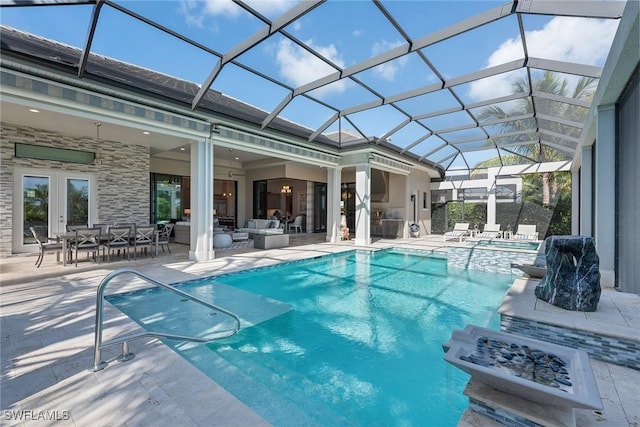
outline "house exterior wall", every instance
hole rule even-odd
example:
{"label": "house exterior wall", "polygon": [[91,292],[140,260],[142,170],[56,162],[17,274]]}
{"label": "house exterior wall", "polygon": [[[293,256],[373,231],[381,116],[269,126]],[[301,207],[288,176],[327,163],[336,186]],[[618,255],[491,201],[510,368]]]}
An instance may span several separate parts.
{"label": "house exterior wall", "polygon": [[[119,142],[102,140],[98,142],[90,138],[69,135],[6,123],[0,123],[0,164],[2,165],[0,175],[0,257],[12,254],[13,200],[14,169],[19,168],[30,168],[72,171],[95,174],[97,178],[97,222],[134,222],[138,224],[145,224],[149,223],[150,206],[150,192],[149,179],[150,159],[148,147]],[[14,157],[16,143],[21,143],[51,147],[91,151],[96,153],[96,162],[89,164],[82,164]]]}

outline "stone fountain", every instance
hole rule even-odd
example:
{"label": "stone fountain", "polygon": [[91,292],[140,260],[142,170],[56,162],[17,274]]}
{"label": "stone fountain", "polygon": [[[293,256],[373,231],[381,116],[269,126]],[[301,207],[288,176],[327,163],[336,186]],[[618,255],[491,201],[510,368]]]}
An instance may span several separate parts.
{"label": "stone fountain", "polygon": [[599,265],[599,258],[595,250],[593,238],[584,236],[551,236],[546,239],[545,257],[546,261],[546,272],[539,285],[535,290],[535,296],[553,305],[569,310],[591,312],[596,310],[601,293]]}

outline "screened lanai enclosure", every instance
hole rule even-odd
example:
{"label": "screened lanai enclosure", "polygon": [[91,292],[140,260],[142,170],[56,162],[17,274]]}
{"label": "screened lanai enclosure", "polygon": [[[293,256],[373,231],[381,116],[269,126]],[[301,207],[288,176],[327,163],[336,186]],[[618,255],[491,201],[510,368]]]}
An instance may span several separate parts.
{"label": "screened lanai enclosure", "polygon": [[[264,116],[248,118],[264,128],[278,128],[283,120],[294,122],[309,130],[306,136],[310,142],[345,148],[374,143],[446,171],[473,171],[483,167],[571,161],[575,155],[593,94],[625,4],[617,1],[447,1],[304,1],[300,2],[238,1],[82,1],[78,0],[34,1],[2,0],[2,24],[82,49],[79,62],[72,64],[79,75],[109,76],[114,71],[88,63],[87,58],[93,53],[160,72],[197,84],[197,90],[186,101],[196,110],[208,93],[220,92],[262,109]],[[148,89],[143,82],[116,76],[122,81]],[[566,43],[580,33],[581,44]],[[162,95],[173,96],[169,89]]]}

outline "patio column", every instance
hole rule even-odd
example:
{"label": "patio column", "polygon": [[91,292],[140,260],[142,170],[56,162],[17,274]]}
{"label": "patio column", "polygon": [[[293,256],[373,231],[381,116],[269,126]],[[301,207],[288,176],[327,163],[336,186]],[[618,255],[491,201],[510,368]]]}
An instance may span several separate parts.
{"label": "patio column", "polygon": [[340,234],[339,230],[341,217],[340,208],[341,194],[340,190],[341,180],[341,167],[327,167],[327,232],[326,241],[335,243],[340,241]]}
{"label": "patio column", "polygon": [[356,229],[355,244],[363,246],[370,245],[371,241],[370,232],[370,218],[371,174],[371,167],[369,163],[361,163],[356,165],[356,204],[355,208],[356,219],[355,223]]}
{"label": "patio column", "polygon": [[594,237],[592,220],[593,202],[593,166],[592,159],[593,151],[592,146],[583,146],[581,152],[582,161],[580,171],[580,215],[579,234]]}
{"label": "patio column", "polygon": [[599,258],[603,284],[613,285],[614,279],[615,253],[615,236],[616,222],[615,217],[616,193],[615,180],[616,176],[615,151],[616,143],[615,139],[616,133],[616,110],[615,105],[601,105],[598,109],[595,151],[595,208],[594,237]]}
{"label": "patio column", "polygon": [[190,194],[191,202],[190,247],[189,260],[202,261],[214,259],[213,242],[213,189],[214,177],[213,164],[214,160],[213,153],[213,141],[209,138],[191,143],[191,190]]}
{"label": "patio column", "polygon": [[487,202],[487,218],[486,220],[487,224],[493,225],[496,224],[496,168],[488,168],[487,187],[487,195],[488,193]]}
{"label": "patio column", "polygon": [[580,235],[580,174],[579,170],[572,170],[572,192],[571,190],[572,195],[571,216],[572,219],[571,224],[571,235]]}

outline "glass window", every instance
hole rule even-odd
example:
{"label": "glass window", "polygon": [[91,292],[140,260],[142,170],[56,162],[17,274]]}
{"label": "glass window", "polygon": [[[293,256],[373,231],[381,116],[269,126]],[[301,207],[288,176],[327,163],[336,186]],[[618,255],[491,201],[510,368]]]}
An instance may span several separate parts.
{"label": "glass window", "polygon": [[253,186],[253,218],[267,219],[267,180],[262,180],[260,181],[254,181]]}
{"label": "glass window", "polygon": [[153,174],[152,183],[153,181],[152,196],[152,223],[165,223],[182,218],[182,202],[181,198],[182,192],[182,177],[173,175],[167,175]]}
{"label": "glass window", "polygon": [[49,221],[49,195],[50,183],[48,177],[28,176],[23,176],[23,210],[24,214],[23,235],[23,244],[35,244],[35,239],[30,231],[29,227],[36,226],[44,226],[48,227]]}
{"label": "glass window", "polygon": [[85,179],[68,178],[66,187],[67,189],[67,225],[87,225],[90,223],[89,218],[89,181]]}

